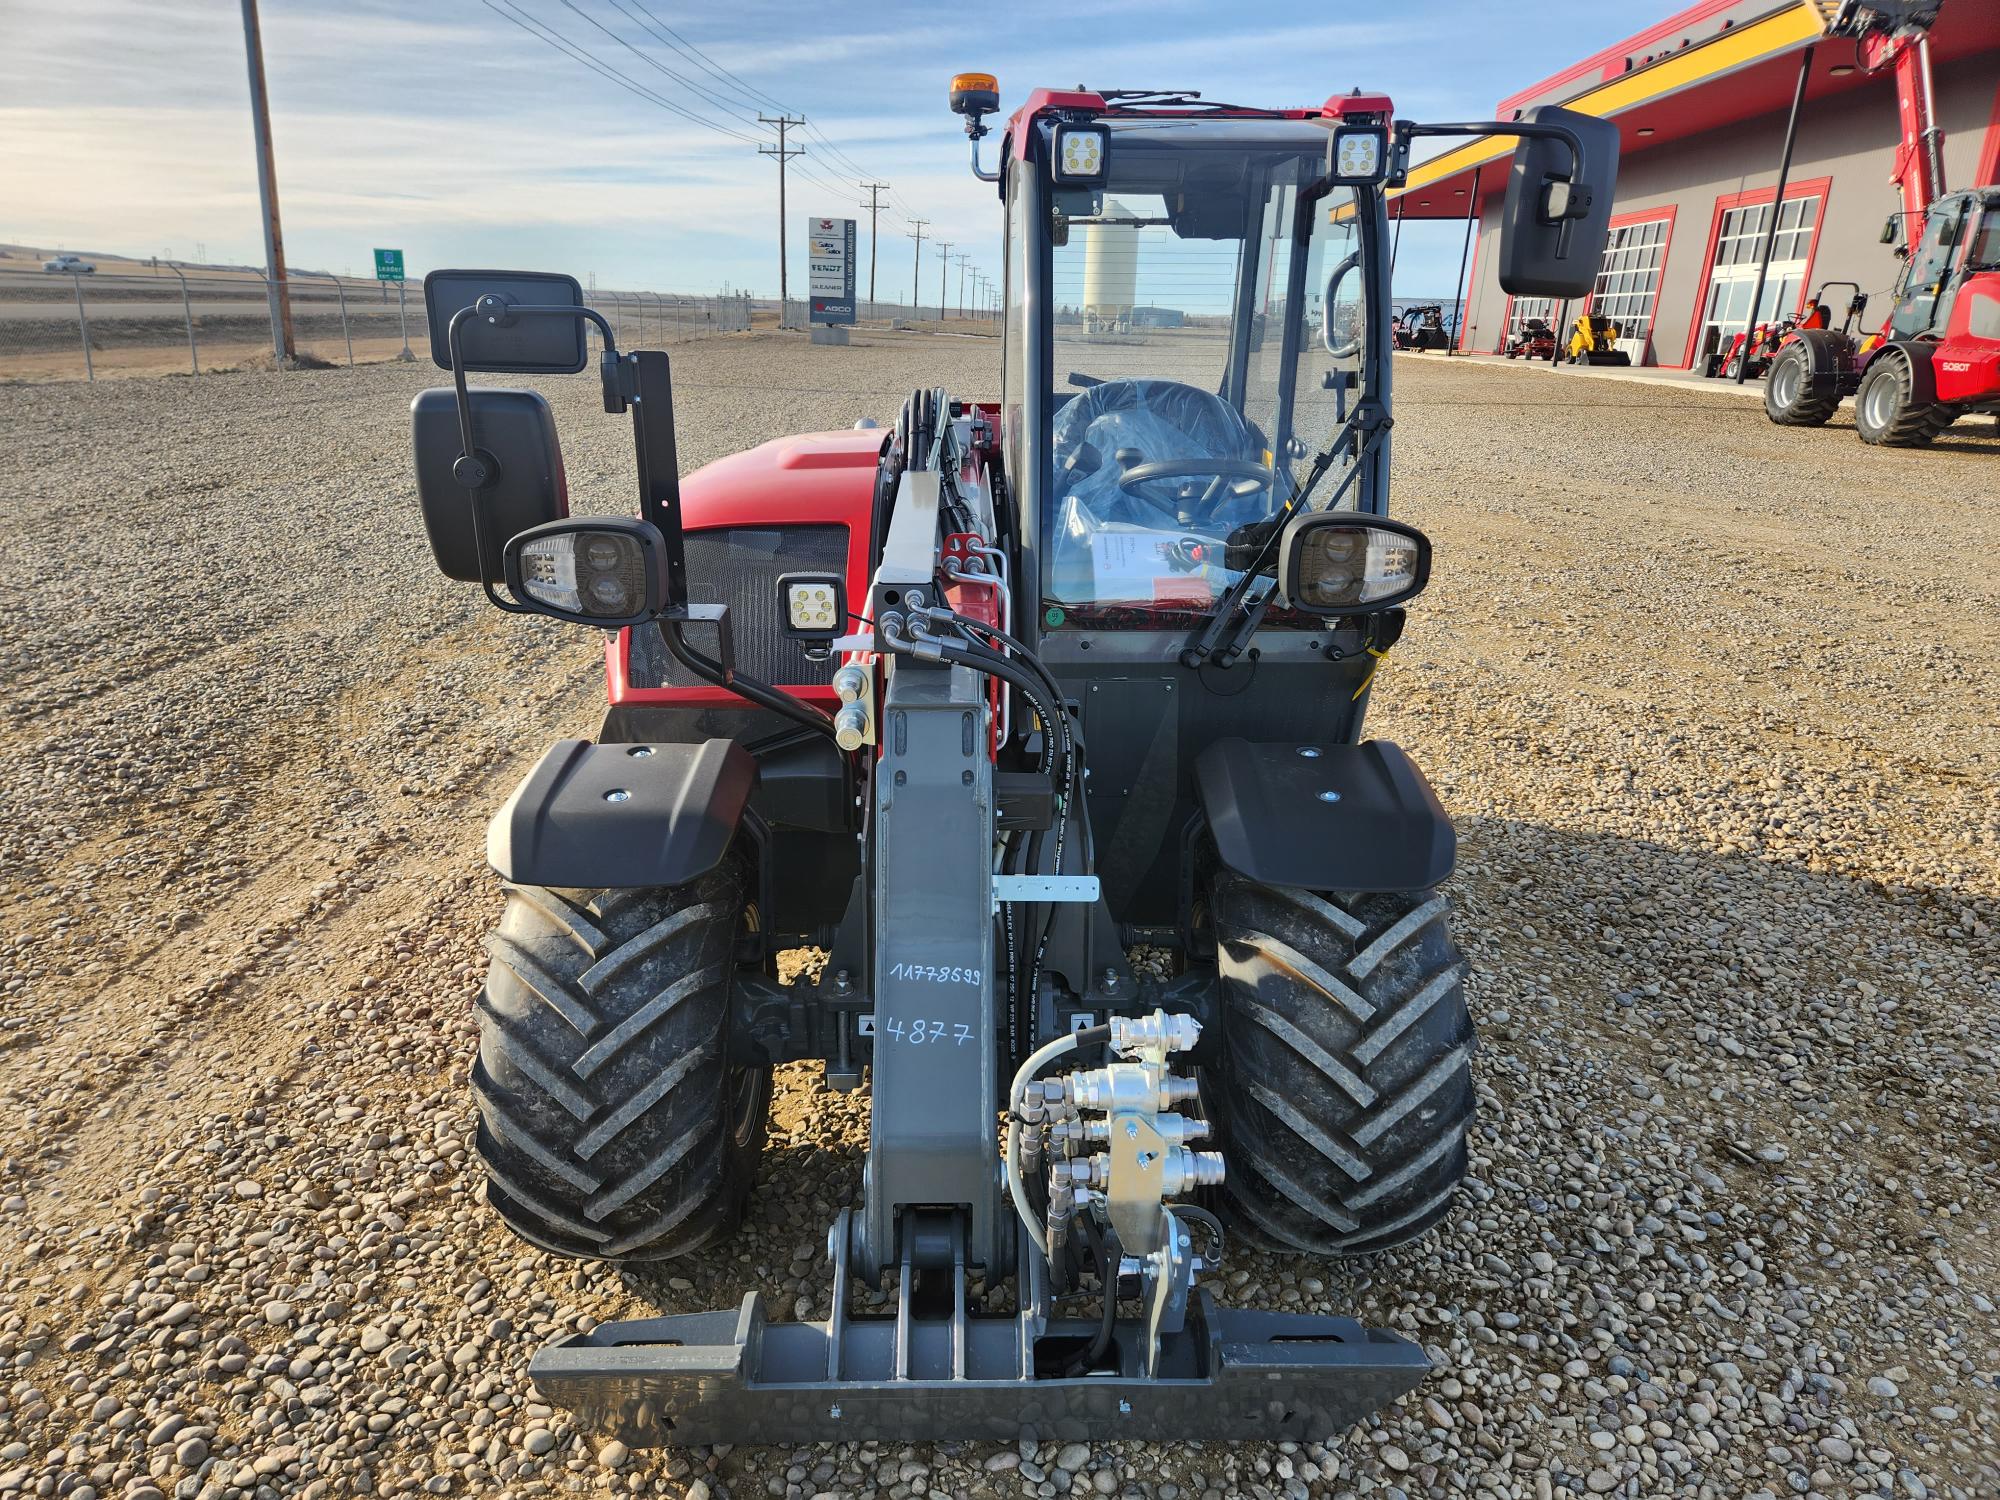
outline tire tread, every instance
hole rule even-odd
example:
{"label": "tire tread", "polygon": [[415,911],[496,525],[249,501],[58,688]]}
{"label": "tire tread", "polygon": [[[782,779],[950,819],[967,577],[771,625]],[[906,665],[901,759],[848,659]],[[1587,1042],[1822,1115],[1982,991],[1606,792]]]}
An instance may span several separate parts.
{"label": "tire tread", "polygon": [[1448,901],[1438,893],[1344,895],[1263,886],[1221,869],[1210,880],[1208,904],[1223,981],[1223,1046],[1209,1094],[1229,1166],[1219,1205],[1238,1230],[1268,1251],[1330,1255],[1373,1253],[1419,1236],[1444,1216],[1466,1169],[1474,1100],[1470,1064],[1475,1042],[1462,988],[1466,964],[1447,933]]}
{"label": "tire tread", "polygon": [[[729,979],[748,876],[735,856],[688,886],[659,890],[580,891],[510,886],[502,922],[486,942],[491,964],[479,1004],[481,1040],[471,1079],[489,1203],[522,1238],[563,1255],[614,1260],[655,1260],[704,1248],[735,1229],[753,1183],[768,1101],[768,1075],[748,1078],[728,1061]],[[745,1130],[730,1115],[739,1084],[753,1089]]]}

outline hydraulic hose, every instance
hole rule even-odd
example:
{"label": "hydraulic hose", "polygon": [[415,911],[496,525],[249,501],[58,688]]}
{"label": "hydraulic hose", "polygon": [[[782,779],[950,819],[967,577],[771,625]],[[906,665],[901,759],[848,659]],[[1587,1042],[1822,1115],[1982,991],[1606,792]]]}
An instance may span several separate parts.
{"label": "hydraulic hose", "polygon": [[756,705],[778,713],[806,727],[821,732],[831,739],[834,734],[833,719],[823,711],[792,695],[739,672],[728,671],[689,645],[683,637],[681,624],[662,620],[658,622],[661,637],[668,652],[687,669],[704,680],[730,691]]}
{"label": "hydraulic hose", "polygon": [[1064,1371],[1064,1378],[1073,1378],[1089,1373],[1103,1357],[1110,1344],[1116,1318],[1118,1273],[1113,1249],[1093,1215],[1086,1211],[1079,1215],[1085,1236],[1090,1244],[1101,1284],[1101,1308],[1098,1328],[1089,1347],[1069,1362]]}
{"label": "hydraulic hose", "polygon": [[1005,1153],[1008,1185],[1016,1210],[1032,1241],[1047,1260],[1048,1246],[1045,1230],[1027,1199],[1026,1186],[1019,1165],[1022,1094],[1035,1073],[1055,1059],[1082,1046],[1110,1041],[1110,1025],[1102,1024],[1063,1035],[1046,1044],[1028,1057],[1017,1071],[1009,1088],[1008,1119]]}

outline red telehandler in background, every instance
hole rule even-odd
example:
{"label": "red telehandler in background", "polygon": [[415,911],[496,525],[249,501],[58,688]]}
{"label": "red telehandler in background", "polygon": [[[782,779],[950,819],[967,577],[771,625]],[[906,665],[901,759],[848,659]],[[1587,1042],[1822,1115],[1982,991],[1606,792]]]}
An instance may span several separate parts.
{"label": "red telehandler in background", "polygon": [[1845,0],[1829,34],[1854,37],[1868,69],[1895,66],[1903,134],[1895,176],[1904,186],[1906,208],[1885,226],[1884,243],[1895,243],[1905,221],[1922,226],[1914,244],[1896,247],[1904,262],[1889,319],[1879,333],[1858,337],[1850,319],[1840,330],[1800,326],[1781,344],[1771,362],[1764,396],[1769,419],[1782,425],[1823,425],[1847,395],[1854,395],[1856,429],[1864,441],[1883,446],[1922,446],[1968,411],[2000,414],[2000,184],[1946,192],[1942,164],[1942,130],[1936,123],[1927,48],[1940,0]]}

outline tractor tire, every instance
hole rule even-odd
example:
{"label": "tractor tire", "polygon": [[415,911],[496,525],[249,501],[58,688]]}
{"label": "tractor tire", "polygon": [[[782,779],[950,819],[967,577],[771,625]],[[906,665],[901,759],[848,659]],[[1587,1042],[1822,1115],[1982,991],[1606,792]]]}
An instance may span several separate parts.
{"label": "tractor tire", "polygon": [[734,1233],[755,1179],[770,1097],[770,1069],[730,1061],[728,1034],[736,938],[746,919],[747,872],[734,856],[690,885],[658,889],[563,890],[511,886],[502,920],[487,942],[491,963],[478,1008],[482,1034],[471,1080],[479,1114],[476,1147],[486,1169],[488,1201],[521,1238],[560,1255],[617,1262],[660,1260],[706,1248]]}
{"label": "tractor tire", "polygon": [[1907,358],[1897,353],[1878,359],[1864,375],[1855,397],[1855,425],[1862,440],[1876,446],[1907,447],[1926,446],[1951,423],[1956,414],[1946,406],[1917,403],[1913,398],[1913,377]]}
{"label": "tractor tire", "polygon": [[1829,420],[1840,404],[1838,389],[1823,395],[1815,393],[1809,350],[1805,344],[1795,342],[1785,347],[1774,359],[1767,377],[1764,402],[1769,420],[1778,425],[1801,426],[1822,426]]}
{"label": "tractor tire", "polygon": [[1446,931],[1446,899],[1437,893],[1339,895],[1265,886],[1220,870],[1210,884],[1206,902],[1221,971],[1223,1041],[1210,1102],[1228,1169],[1219,1205],[1235,1231],[1266,1251],[1337,1256],[1373,1253],[1421,1236],[1445,1215],[1468,1165],[1467,1136],[1475,1109],[1470,1060],[1476,1042],[1463,991],[1464,960]]}
{"label": "tractor tire", "polygon": [[1720,372],[1721,378],[1732,383],[1736,380],[1741,363],[1739,356],[1730,356],[1724,363]]}

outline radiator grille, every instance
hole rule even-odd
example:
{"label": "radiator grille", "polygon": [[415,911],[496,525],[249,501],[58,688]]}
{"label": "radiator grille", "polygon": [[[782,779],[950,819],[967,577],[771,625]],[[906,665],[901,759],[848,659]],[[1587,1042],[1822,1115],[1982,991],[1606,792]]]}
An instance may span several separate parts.
{"label": "radiator grille", "polygon": [[[839,663],[837,655],[816,662],[807,655],[807,643],[784,633],[775,581],[786,573],[816,571],[846,574],[847,528],[838,525],[778,528],[730,528],[687,533],[685,547],[691,602],[727,605],[738,669],[769,683],[790,685],[827,684]],[[654,629],[633,630],[629,680],[634,688],[695,686],[700,680],[667,655]],[[693,623],[684,629],[688,644],[712,658],[719,650],[714,627]]]}

